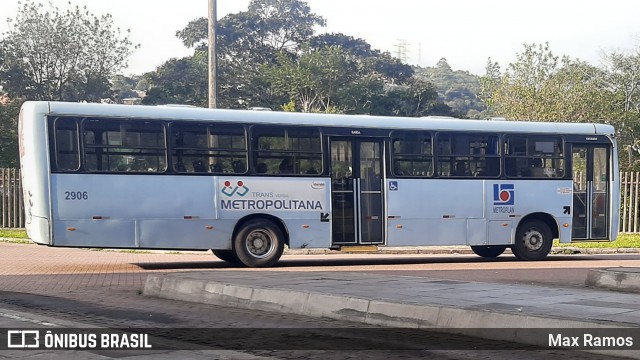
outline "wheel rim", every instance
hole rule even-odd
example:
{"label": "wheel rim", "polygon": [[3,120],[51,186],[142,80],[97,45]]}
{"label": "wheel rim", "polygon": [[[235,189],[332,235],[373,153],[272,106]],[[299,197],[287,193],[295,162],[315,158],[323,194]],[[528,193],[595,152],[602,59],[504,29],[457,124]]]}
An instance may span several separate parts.
{"label": "wheel rim", "polygon": [[535,228],[531,228],[526,232],[524,233],[523,240],[524,245],[525,249],[532,252],[540,250],[543,246],[545,240],[542,232]]}
{"label": "wheel rim", "polygon": [[276,246],[275,235],[270,231],[262,229],[252,231],[248,234],[245,241],[245,245],[246,249],[251,256],[255,258],[265,258],[271,255],[275,249]]}

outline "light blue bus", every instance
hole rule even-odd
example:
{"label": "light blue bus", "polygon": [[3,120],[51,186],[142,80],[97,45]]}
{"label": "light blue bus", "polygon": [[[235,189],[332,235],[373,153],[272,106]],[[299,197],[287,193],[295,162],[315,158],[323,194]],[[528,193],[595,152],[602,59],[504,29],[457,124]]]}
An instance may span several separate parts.
{"label": "light blue bus", "polygon": [[541,260],[549,254],[554,237],[563,242],[616,239],[619,220],[619,188],[617,147],[612,126],[603,124],[467,120],[448,118],[411,118],[210,109],[162,106],[140,106],[49,102],[26,102],[21,109],[19,122],[20,154],[28,234],[35,243],[52,246],[146,249],[211,249],[221,260],[253,267],[269,266],[277,262],[285,248],[325,248],[448,245],[468,245],[481,257],[497,257],[508,248],[521,260]]}

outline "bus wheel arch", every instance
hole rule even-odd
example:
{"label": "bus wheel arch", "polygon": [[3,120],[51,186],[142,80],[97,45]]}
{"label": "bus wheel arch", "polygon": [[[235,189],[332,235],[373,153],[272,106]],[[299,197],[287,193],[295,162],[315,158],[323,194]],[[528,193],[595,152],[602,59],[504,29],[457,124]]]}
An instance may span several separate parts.
{"label": "bus wheel arch", "polygon": [[285,225],[282,220],[274,216],[266,214],[253,214],[239,220],[234,228],[232,246],[232,251],[238,259],[241,264],[250,267],[267,267],[276,263],[282,255],[284,248],[289,242],[288,232]]}
{"label": "bus wheel arch", "polygon": [[550,253],[553,243],[553,239],[558,237],[559,231],[557,223],[553,217],[546,213],[534,213],[526,216],[520,221],[517,227],[514,242],[511,248],[514,255],[520,260],[527,260],[529,261],[542,260]]}

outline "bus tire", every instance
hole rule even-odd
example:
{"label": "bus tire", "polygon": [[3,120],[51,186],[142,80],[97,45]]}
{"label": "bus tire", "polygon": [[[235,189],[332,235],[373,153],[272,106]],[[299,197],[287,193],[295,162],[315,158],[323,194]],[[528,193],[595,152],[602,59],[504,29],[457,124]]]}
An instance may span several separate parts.
{"label": "bus tire", "polygon": [[281,256],[284,250],[284,235],[278,226],[271,221],[264,219],[255,219],[247,222],[237,233],[234,239],[234,248],[235,254],[241,263],[248,267],[267,267],[276,263]]}
{"label": "bus tire", "polygon": [[240,263],[240,261],[237,256],[235,252],[232,250],[218,250],[212,249],[213,254],[219,259],[231,264],[236,264]]}
{"label": "bus tire", "polygon": [[520,225],[517,230],[515,241],[512,247],[512,251],[517,259],[529,261],[543,260],[550,252],[553,244],[553,238],[551,230],[545,222],[538,220],[529,220]]}
{"label": "bus tire", "polygon": [[497,257],[503,253],[506,249],[506,246],[471,246],[472,251],[477,255],[482,257],[489,258],[493,258]]}

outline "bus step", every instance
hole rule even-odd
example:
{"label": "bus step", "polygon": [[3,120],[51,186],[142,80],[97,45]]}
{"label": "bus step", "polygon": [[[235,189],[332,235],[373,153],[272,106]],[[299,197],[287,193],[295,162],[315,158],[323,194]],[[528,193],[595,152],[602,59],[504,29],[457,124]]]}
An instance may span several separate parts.
{"label": "bus step", "polygon": [[344,246],[340,247],[340,252],[353,253],[376,252],[378,251],[378,246],[376,245],[359,245],[357,246]]}

